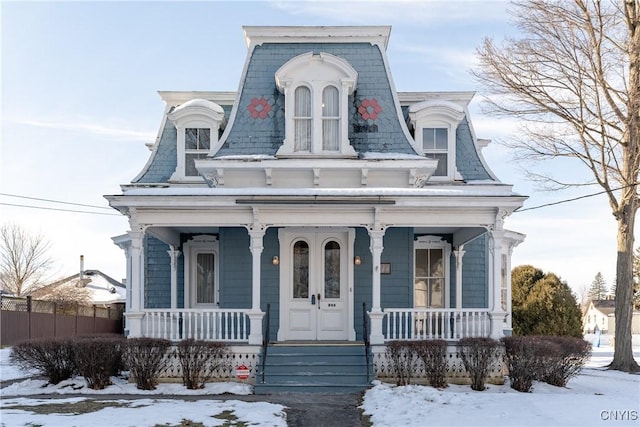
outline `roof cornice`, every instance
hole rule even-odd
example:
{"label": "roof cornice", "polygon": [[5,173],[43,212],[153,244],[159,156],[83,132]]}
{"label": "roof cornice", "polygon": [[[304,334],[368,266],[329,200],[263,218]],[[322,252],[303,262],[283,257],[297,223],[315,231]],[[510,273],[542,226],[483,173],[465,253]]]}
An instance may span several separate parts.
{"label": "roof cornice", "polygon": [[250,51],[253,46],[260,45],[264,43],[355,43],[355,42],[376,44],[386,50],[391,29],[391,26],[243,26],[247,46]]}

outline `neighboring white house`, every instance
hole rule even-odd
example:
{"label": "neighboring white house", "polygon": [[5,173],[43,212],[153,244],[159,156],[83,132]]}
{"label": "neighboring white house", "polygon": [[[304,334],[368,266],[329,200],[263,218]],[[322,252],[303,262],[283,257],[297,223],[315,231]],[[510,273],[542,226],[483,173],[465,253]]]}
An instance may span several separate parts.
{"label": "neighboring white house", "polygon": [[83,270],[82,272],[62,279],[38,289],[30,294],[35,299],[52,299],[53,295],[61,296],[64,294],[72,297],[74,293],[82,292],[88,299],[88,303],[102,307],[112,306],[116,304],[124,304],[126,301],[126,288],[122,283],[97,270]]}
{"label": "neighboring white house", "polygon": [[[592,334],[599,331],[603,334],[615,335],[615,299],[606,299],[604,300],[592,300],[589,304],[583,315],[583,332],[586,334]],[[632,334],[640,334],[640,311],[634,310],[632,314]]]}
{"label": "neighboring white house", "polygon": [[583,332],[586,334],[591,334],[599,331],[604,334],[609,332],[610,329],[609,324],[609,315],[613,317],[615,309],[615,300],[611,299],[606,299],[604,300],[594,300],[590,301],[583,315],[582,322],[583,320]]}
{"label": "neighboring white house", "polygon": [[[166,107],[149,160],[137,177],[121,187],[122,193],[106,196],[111,206],[129,218],[129,231],[113,240],[127,252],[127,285],[126,330],[129,337],[150,336],[177,339],[189,337],[232,342],[244,353],[258,352],[265,338],[272,342],[370,342],[375,352],[382,353],[388,340],[439,339],[455,340],[467,336],[502,336],[511,331],[511,252],[525,237],[504,229],[504,220],[527,199],[497,178],[485,162],[481,151],[490,141],[476,137],[468,109],[474,92],[396,92],[386,51],[391,27],[243,27],[248,51],[237,92],[160,91]],[[217,74],[211,69],[212,86]]]}

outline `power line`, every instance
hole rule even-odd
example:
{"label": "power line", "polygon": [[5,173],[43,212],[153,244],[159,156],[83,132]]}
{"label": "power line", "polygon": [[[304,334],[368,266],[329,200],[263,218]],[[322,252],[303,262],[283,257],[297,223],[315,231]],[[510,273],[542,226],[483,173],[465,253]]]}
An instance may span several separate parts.
{"label": "power line", "polygon": [[57,211],[68,212],[81,213],[98,215],[117,216],[121,216],[121,215],[113,213],[94,212],[88,211],[76,210],[56,208],[44,207],[26,205],[6,203],[0,202],[0,205],[18,207],[37,209]]}
{"label": "power line", "polygon": [[551,206],[562,204],[579,200],[587,198],[620,190],[629,187],[638,185],[635,183],[627,185],[621,187],[608,190],[604,190],[599,192],[594,193],[580,196],[573,198],[561,200],[527,208],[523,209],[516,209],[513,213],[521,212],[538,209]]}
{"label": "power line", "polygon": [[93,205],[76,203],[61,201],[57,200],[47,199],[32,197],[17,195],[4,193],[0,193],[0,196],[4,196],[18,198],[33,200],[40,201],[63,204],[79,206],[86,207],[104,209],[111,210],[111,208],[109,207]]}

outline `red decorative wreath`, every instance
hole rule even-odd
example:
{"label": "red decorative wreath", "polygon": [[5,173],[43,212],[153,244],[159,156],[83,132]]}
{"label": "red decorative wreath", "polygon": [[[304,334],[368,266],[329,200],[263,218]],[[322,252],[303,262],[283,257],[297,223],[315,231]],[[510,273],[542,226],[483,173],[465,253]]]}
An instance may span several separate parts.
{"label": "red decorative wreath", "polygon": [[370,99],[363,99],[360,104],[358,111],[361,116],[363,120],[375,120],[378,118],[379,114],[382,110],[382,107],[378,103],[376,99],[372,98]]}
{"label": "red decorative wreath", "polygon": [[257,119],[257,118],[264,119],[268,116],[268,114],[271,110],[271,106],[269,102],[266,98],[262,97],[263,98],[253,98],[251,102],[248,106],[248,109],[250,113],[252,118]]}

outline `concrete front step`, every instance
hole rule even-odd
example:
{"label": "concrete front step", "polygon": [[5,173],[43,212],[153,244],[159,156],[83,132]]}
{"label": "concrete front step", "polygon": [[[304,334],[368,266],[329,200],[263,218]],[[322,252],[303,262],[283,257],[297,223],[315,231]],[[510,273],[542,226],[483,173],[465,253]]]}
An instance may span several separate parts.
{"label": "concrete front step", "polygon": [[[257,381],[253,391],[257,394],[265,394],[283,392],[313,392],[354,393],[366,389],[372,377],[373,367],[370,365],[369,374],[371,378],[367,378],[367,370],[364,344],[356,345],[350,343],[346,345],[276,345],[268,347],[264,376],[260,370],[257,374]],[[258,366],[262,369],[262,360]]]}

